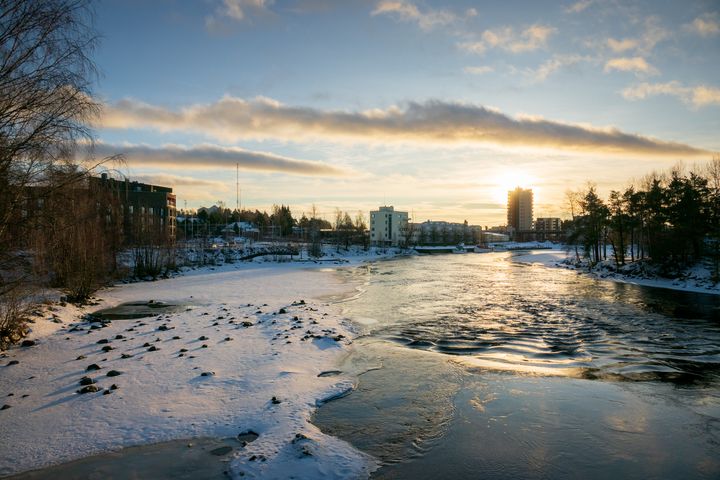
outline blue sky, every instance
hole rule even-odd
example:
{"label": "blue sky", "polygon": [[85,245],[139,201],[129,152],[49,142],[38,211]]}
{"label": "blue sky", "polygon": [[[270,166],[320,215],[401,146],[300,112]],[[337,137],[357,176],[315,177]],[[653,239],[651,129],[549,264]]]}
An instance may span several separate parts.
{"label": "blue sky", "polygon": [[196,207],[222,201],[235,206],[235,163],[241,163],[242,206],[263,209],[274,203],[290,204],[298,215],[314,204],[329,216],[336,207],[353,212],[386,203],[415,212],[415,219],[448,219],[487,225],[503,224],[505,191],[518,183],[536,190],[536,215],[562,215],[564,191],[593,180],[605,194],[653,170],[664,170],[682,160],[688,166],[709,160],[720,148],[720,7],[713,1],[448,2],[387,0],[291,0],[102,1],[97,8],[97,27],[104,39],[95,56],[103,75],[96,91],[107,107],[98,127],[101,153],[126,153],[125,175],[174,186],[181,206]]}

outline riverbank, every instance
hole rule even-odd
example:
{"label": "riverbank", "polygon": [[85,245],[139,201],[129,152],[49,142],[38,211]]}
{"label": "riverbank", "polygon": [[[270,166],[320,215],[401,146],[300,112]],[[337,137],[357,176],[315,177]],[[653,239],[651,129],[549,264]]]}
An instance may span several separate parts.
{"label": "riverbank", "polygon": [[634,266],[629,266],[623,271],[616,271],[611,261],[602,262],[594,267],[593,271],[589,272],[586,265],[576,265],[575,254],[568,248],[557,247],[551,251],[537,251],[521,252],[513,256],[512,261],[530,264],[539,264],[548,267],[569,269],[598,280],[607,280],[629,284],[676,290],[697,293],[704,293],[720,295],[720,284],[712,282],[710,269],[701,265],[697,265],[684,271],[676,278],[664,278],[649,270],[643,268],[638,264]]}
{"label": "riverbank", "polygon": [[[137,320],[114,320],[106,325],[81,322],[79,316],[90,311],[69,306],[55,309],[50,318],[36,320],[30,338],[36,345],[4,352],[0,368],[0,402],[8,407],[0,412],[0,475],[9,475],[129,446],[200,437],[226,438],[253,431],[258,439],[238,446],[225,457],[230,475],[254,478],[356,478],[366,476],[375,468],[375,461],[340,440],[323,434],[308,421],[317,404],[352,389],[353,379],[325,374],[350,350],[354,334],[352,327],[342,319],[338,307],[318,299],[351,294],[353,286],[324,271],[323,264],[254,262],[201,269],[167,280],[122,285],[98,292],[101,299],[93,310],[128,302],[153,300],[186,304],[185,310]],[[337,262],[362,262],[360,255]]]}

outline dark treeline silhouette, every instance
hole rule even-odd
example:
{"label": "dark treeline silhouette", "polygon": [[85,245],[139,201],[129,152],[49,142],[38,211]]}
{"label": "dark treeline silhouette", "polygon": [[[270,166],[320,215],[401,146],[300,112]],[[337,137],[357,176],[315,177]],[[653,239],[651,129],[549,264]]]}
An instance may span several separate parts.
{"label": "dark treeline silhouette", "polygon": [[567,193],[572,220],[569,226],[568,241],[582,246],[591,268],[599,262],[608,258],[608,246],[616,267],[623,267],[629,262],[641,261],[657,265],[663,274],[671,274],[705,259],[711,259],[713,268],[713,277],[716,282],[720,279],[720,157],[715,157],[708,165],[685,172],[681,165],[665,173],[652,173],[636,185],[628,186],[624,191],[612,190],[605,201],[598,195],[596,187],[590,183],[585,190]]}

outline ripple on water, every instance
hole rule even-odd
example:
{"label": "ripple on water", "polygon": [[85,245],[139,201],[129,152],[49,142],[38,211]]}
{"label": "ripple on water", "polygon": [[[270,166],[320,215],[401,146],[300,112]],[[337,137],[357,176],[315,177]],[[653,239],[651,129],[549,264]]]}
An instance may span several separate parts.
{"label": "ripple on water", "polygon": [[690,382],[718,381],[720,376],[720,301],[718,297],[591,280],[563,270],[523,266],[477,254],[452,263],[436,258],[421,257],[402,262],[380,263],[370,270],[364,270],[365,293],[347,306],[349,317],[377,318],[377,323],[365,326],[373,335],[408,348],[431,351],[455,357],[472,357],[472,364],[503,370],[570,376],[603,380]]}

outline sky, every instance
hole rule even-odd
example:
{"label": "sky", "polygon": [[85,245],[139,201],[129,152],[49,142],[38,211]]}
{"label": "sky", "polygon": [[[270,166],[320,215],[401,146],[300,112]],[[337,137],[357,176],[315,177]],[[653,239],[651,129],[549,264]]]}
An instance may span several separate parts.
{"label": "sky", "polygon": [[489,226],[505,224],[507,191],[519,185],[535,192],[535,216],[566,216],[565,193],[594,182],[602,195],[680,163],[689,168],[706,163],[720,147],[720,3],[713,1],[581,1],[281,0],[102,0],[96,7],[96,27],[102,38],[94,57],[101,73],[96,92],[104,107],[96,126],[98,156],[124,153],[124,165],[108,165],[117,176],[174,187],[180,209],[223,203],[233,209],[237,204],[236,178],[239,182],[241,208],[270,209],[273,204],[289,204],[296,217],[313,207],[330,220],[338,207],[353,214],[386,205],[410,212],[414,221],[444,220]]}

